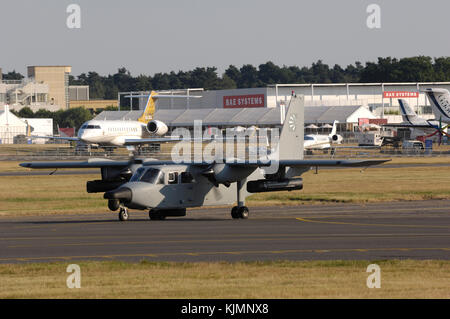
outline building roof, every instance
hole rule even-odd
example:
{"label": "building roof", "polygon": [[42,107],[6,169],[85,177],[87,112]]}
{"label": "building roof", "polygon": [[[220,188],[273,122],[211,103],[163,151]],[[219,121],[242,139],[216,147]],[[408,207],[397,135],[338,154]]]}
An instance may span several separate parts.
{"label": "building roof", "polygon": [[[207,109],[163,109],[155,112],[154,118],[165,123],[171,127],[178,127],[193,126],[194,120],[201,120],[204,126],[226,126],[277,125],[281,124],[280,108],[243,108],[235,109],[209,108]],[[360,105],[349,105],[347,106],[305,106],[305,124],[318,123],[332,123],[336,120],[342,123],[347,123],[350,118],[358,118],[358,111],[364,117],[375,118],[368,109]],[[137,120],[141,115],[143,111],[104,111],[95,118],[97,120]]]}

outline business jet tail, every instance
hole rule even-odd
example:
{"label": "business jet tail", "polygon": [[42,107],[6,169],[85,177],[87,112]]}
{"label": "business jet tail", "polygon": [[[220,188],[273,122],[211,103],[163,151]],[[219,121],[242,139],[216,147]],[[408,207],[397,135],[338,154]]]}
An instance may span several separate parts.
{"label": "business jet tail", "polygon": [[439,88],[429,88],[423,91],[427,96],[431,104],[433,112],[436,118],[444,121],[445,122],[450,122],[450,93],[448,90]]}

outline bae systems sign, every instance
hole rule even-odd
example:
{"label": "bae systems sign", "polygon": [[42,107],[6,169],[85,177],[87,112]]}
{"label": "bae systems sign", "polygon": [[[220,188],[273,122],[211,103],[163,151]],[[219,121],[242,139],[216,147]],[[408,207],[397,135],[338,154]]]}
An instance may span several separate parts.
{"label": "bae systems sign", "polygon": [[385,91],[384,94],[384,98],[417,98],[419,97],[419,93],[417,92],[397,91]]}
{"label": "bae systems sign", "polygon": [[223,107],[226,108],[239,108],[260,107],[264,107],[265,105],[265,95],[263,94],[255,94],[254,95],[250,95],[228,96],[224,96],[223,99]]}

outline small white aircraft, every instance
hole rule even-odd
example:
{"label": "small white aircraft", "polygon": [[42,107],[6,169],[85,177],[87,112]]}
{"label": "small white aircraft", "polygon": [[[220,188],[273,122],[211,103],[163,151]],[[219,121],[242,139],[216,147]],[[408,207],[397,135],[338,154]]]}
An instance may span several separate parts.
{"label": "small white aircraft", "polygon": [[325,135],[313,134],[305,135],[304,140],[304,149],[308,150],[319,149],[330,149],[333,144],[341,144],[343,139],[341,135],[336,134],[337,132],[337,124],[340,121],[334,121],[332,130],[329,135]]}

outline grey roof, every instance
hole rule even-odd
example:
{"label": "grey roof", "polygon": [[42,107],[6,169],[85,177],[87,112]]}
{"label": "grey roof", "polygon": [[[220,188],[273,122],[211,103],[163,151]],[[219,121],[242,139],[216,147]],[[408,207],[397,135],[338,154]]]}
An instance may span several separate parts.
{"label": "grey roof", "polygon": [[[240,126],[263,125],[280,125],[281,121],[279,108],[235,108],[231,109],[213,108],[201,109],[162,109],[155,112],[154,118],[165,123],[170,127],[193,126],[194,120],[201,120],[203,125],[220,126]],[[305,124],[318,123],[332,123],[335,119],[345,124],[348,118],[362,106],[359,105],[350,105],[346,106],[305,106]],[[94,119],[103,120],[137,120],[141,115],[143,111],[103,111]]]}
{"label": "grey roof", "polygon": [[[333,123],[334,120],[337,120],[342,123],[346,123],[348,118],[360,108],[363,107],[360,105],[349,105],[345,106],[320,107],[319,108],[324,108],[322,113],[318,117],[315,108],[318,108],[315,106],[305,107],[305,123]],[[314,114],[314,116],[310,115]]]}
{"label": "grey roof", "polygon": [[95,120],[136,120],[142,115],[142,111],[138,110],[139,111],[104,111],[95,117]]}

